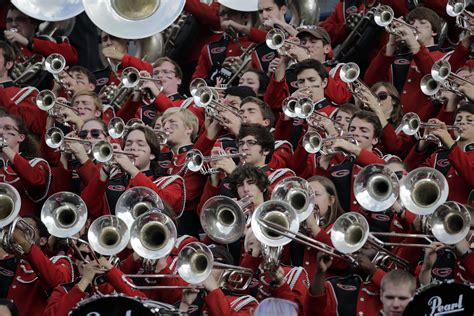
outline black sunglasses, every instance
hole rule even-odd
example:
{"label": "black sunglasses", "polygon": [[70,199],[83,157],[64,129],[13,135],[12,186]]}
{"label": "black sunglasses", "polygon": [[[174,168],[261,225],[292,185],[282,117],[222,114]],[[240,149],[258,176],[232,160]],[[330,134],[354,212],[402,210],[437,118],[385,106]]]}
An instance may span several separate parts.
{"label": "black sunglasses", "polygon": [[97,139],[101,136],[102,132],[102,130],[98,129],[92,129],[90,130],[81,130],[78,134],[79,138],[83,139],[87,138],[87,137],[90,132],[91,137],[95,139]]}
{"label": "black sunglasses", "polygon": [[386,92],[380,92],[376,94],[377,97],[379,101],[383,101],[387,99],[389,96],[390,95]]}

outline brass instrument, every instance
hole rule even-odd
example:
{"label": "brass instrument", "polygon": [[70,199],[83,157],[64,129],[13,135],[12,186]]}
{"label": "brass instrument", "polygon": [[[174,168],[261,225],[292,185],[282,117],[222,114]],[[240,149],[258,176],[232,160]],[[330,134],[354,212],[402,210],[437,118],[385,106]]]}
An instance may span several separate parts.
{"label": "brass instrument", "polygon": [[105,256],[113,256],[121,252],[127,245],[130,239],[130,231],[126,223],[118,217],[114,215],[104,215],[94,220],[88,231],[88,238],[90,246],[95,252]]}
{"label": "brass instrument", "polygon": [[154,209],[163,210],[164,206],[163,202],[156,192],[146,187],[132,187],[124,192],[117,201],[116,205],[115,214],[125,222],[130,228],[138,217]]}
{"label": "brass instrument", "polygon": [[242,237],[245,231],[246,219],[249,213],[249,209],[253,204],[249,196],[245,196],[241,200],[235,201],[227,196],[217,195],[219,196],[214,196],[207,200],[202,207],[200,218],[201,225],[205,233],[214,241],[224,244],[228,244],[234,242]]}
{"label": "brass instrument", "polygon": [[340,76],[341,80],[347,84],[350,92],[361,101],[366,105],[368,101],[366,98],[361,92],[364,91],[370,94],[376,99],[378,99],[371,90],[363,81],[359,79],[360,72],[360,68],[356,63],[350,62],[341,67],[340,72]]}
{"label": "brass instrument", "polygon": [[73,111],[78,115],[79,111],[73,107],[72,107],[70,103],[65,101],[58,101],[56,95],[50,90],[41,90],[36,97],[36,104],[38,108],[44,111],[47,111],[49,115],[58,119],[62,119],[60,112],[61,108],[66,108]]}
{"label": "brass instrument", "polygon": [[50,127],[46,132],[45,138],[45,142],[47,146],[54,149],[58,149],[65,152],[69,152],[65,146],[65,142],[77,142],[82,144],[86,146],[86,152],[90,152],[92,144],[90,141],[85,140],[78,138],[68,137],[64,136],[62,130],[56,127]]}
{"label": "brass instrument", "polygon": [[122,118],[118,117],[113,117],[109,122],[108,126],[107,127],[108,135],[113,138],[115,139],[120,138],[124,135],[125,131],[125,124]]}
{"label": "brass instrument", "polygon": [[11,70],[10,75],[13,81],[18,84],[25,84],[35,76],[41,71],[43,70],[47,71],[56,77],[59,73],[63,71],[66,64],[64,57],[62,55],[54,53],[45,58],[39,54],[35,54],[29,57],[25,57],[23,56],[16,62]]}
{"label": "brass instrument", "polygon": [[37,236],[34,228],[23,219],[19,215],[21,207],[21,198],[19,193],[12,185],[5,183],[0,183],[0,229],[2,229],[0,239],[0,245],[7,253],[24,255],[24,251],[19,245],[14,242],[13,236],[15,229],[19,229],[24,232],[26,238],[30,243],[34,244]]}
{"label": "brass instrument", "polygon": [[38,20],[43,21],[60,21],[68,19],[74,17],[78,15],[85,10],[82,1],[75,0],[66,2],[62,1],[50,0],[31,0],[27,1],[17,0],[10,1],[22,12],[27,15]]}
{"label": "brass instrument", "polygon": [[240,115],[239,110],[229,105],[224,104],[219,100],[219,96],[215,90],[216,89],[206,86],[202,86],[196,90],[196,95],[193,97],[195,105],[199,107],[205,108],[207,114],[220,123],[225,125],[225,119],[221,116],[219,112],[228,111],[240,119],[242,119]]}
{"label": "brass instrument", "polygon": [[126,151],[115,150],[111,144],[104,140],[101,141],[97,142],[92,148],[92,154],[95,160],[102,163],[109,162],[112,160],[115,155],[125,155],[134,160],[135,156],[132,152]]}
{"label": "brass instrument", "polygon": [[84,226],[87,220],[87,207],[85,203],[81,198],[81,197],[71,192],[59,192],[52,195],[45,201],[41,210],[41,220],[45,225],[51,235],[61,238],[71,237],[80,231]]}
{"label": "brass instrument", "polygon": [[220,160],[226,158],[242,158],[247,155],[243,153],[227,154],[219,154],[215,156],[204,156],[198,149],[193,149],[192,151],[188,152],[185,163],[185,166],[190,170],[194,172],[198,171],[205,175],[208,174],[218,173],[220,171],[208,165],[209,163]]}
{"label": "brass instrument", "polygon": [[[253,277],[253,270],[237,266],[215,262],[209,247],[202,243],[198,242],[192,242],[183,247],[178,255],[177,266],[178,275],[172,274],[151,274],[145,275],[135,274],[123,275],[122,280],[126,282],[131,287],[137,289],[172,289],[203,288],[199,284],[205,281],[210,275],[213,269],[220,269],[222,272],[218,281],[219,287],[235,291],[243,291],[247,289]],[[129,281],[128,278],[154,279],[171,278],[177,278],[179,277],[192,286],[164,286],[160,285],[144,286],[138,286]]]}
{"label": "brass instrument", "polygon": [[[245,48],[241,47],[242,53],[239,57],[230,57],[231,61],[229,65],[221,69],[221,75],[223,78],[226,86],[230,86],[235,80],[239,78],[248,67],[252,60],[251,56],[257,47],[257,46],[254,42]],[[235,41],[238,43],[238,40]]]}
{"label": "brass instrument", "polygon": [[266,38],[266,45],[271,49],[276,50],[278,51],[280,55],[285,55],[289,57],[288,52],[285,48],[284,50],[285,45],[291,45],[299,47],[305,50],[305,51],[309,56],[309,49],[302,45],[291,41],[287,39],[286,40],[286,35],[284,31],[279,28],[273,28],[267,33]]}
{"label": "brass instrument", "polygon": [[130,231],[130,243],[135,253],[136,253],[143,258],[150,260],[155,260],[163,257],[169,254],[174,247],[177,237],[177,233],[175,225],[171,219],[165,214],[155,211],[149,211],[137,217],[131,226]]}
{"label": "brass instrument", "polygon": [[444,59],[440,59],[434,63],[431,69],[431,74],[434,80],[441,82],[445,82],[450,85],[453,89],[457,90],[457,86],[459,85],[459,82],[468,84],[473,85],[474,83],[452,72],[450,62]]}
{"label": "brass instrument", "polygon": [[308,153],[315,153],[320,152],[326,155],[333,154],[337,151],[331,150],[325,150],[324,148],[329,144],[333,142],[338,139],[344,139],[352,142],[358,144],[356,139],[352,136],[348,135],[349,136],[340,135],[342,136],[327,137],[323,138],[318,132],[310,131],[304,134],[302,142],[303,146]]}
{"label": "brass instrument", "polygon": [[400,187],[400,197],[402,205],[413,213],[419,215],[427,215],[433,212],[437,207],[446,202],[449,191],[449,187],[446,179],[442,173],[433,168],[422,167],[411,171],[410,173],[401,180]]}
{"label": "brass instrument", "polygon": [[358,203],[366,210],[374,212],[380,212],[389,208],[397,201],[399,194],[399,182],[395,173],[386,166],[378,164],[371,164],[362,169],[355,178],[353,190],[354,190],[354,195]]}
{"label": "brass instrument", "polygon": [[400,37],[401,34],[399,30],[397,30],[397,26],[393,25],[394,22],[402,25],[411,29],[416,37],[418,37],[418,32],[414,26],[410,24],[399,18],[395,18],[393,9],[389,6],[385,5],[377,6],[374,16],[374,20],[376,24],[380,26],[385,28],[387,32]]}
{"label": "brass instrument", "polygon": [[312,115],[314,111],[314,103],[310,97],[288,97],[283,100],[282,109],[285,115],[291,118],[300,118],[305,119]]}
{"label": "brass instrument", "polygon": [[[217,95],[216,94],[214,90],[224,90],[227,88],[227,84],[220,87],[209,87],[205,79],[199,78],[195,78],[190,82],[189,89],[190,93],[193,98],[197,96],[198,89],[202,87],[208,87],[210,88],[213,93],[213,95]],[[202,91],[203,90],[199,90],[201,93]]]}
{"label": "brass instrument", "polygon": [[446,11],[449,16],[456,18],[456,23],[458,27],[466,31],[472,35],[474,26],[471,21],[474,17],[473,13],[466,10],[467,4],[465,0],[448,0],[446,7]]}
{"label": "brass instrument", "polygon": [[133,67],[128,67],[123,70],[121,78],[121,81],[124,87],[132,89],[137,87],[140,83],[140,81],[146,81],[160,82],[162,81],[151,77],[141,76],[139,70]]}
{"label": "brass instrument", "polygon": [[280,200],[288,203],[297,213],[299,222],[303,222],[311,215],[315,208],[316,203],[314,191],[308,181],[299,177],[290,177],[282,180],[272,189],[271,200]]}

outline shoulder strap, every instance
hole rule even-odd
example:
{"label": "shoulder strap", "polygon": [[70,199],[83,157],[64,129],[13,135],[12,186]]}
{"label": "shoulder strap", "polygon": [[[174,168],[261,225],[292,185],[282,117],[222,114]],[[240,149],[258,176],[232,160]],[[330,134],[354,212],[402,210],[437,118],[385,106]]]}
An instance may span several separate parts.
{"label": "shoulder strap", "polygon": [[30,95],[35,91],[39,93],[39,90],[36,88],[31,86],[27,86],[19,90],[11,99],[16,105],[18,105],[22,102]]}
{"label": "shoulder strap", "polygon": [[193,103],[194,99],[191,97],[190,97],[186,99],[181,103],[180,108],[186,109]]}
{"label": "shoulder strap", "polygon": [[251,303],[254,302],[258,304],[258,301],[253,297],[249,295],[245,295],[237,298],[230,303],[231,308],[232,308],[237,312],[241,310],[242,308]]}
{"label": "shoulder strap", "polygon": [[288,168],[281,168],[273,171],[268,177],[268,178],[270,182],[271,183],[285,175],[288,172],[290,172],[292,176],[294,176],[296,175],[293,170],[292,170]]}
{"label": "shoulder strap", "polygon": [[293,154],[294,150],[293,152],[293,148],[292,144],[289,141],[283,140],[276,140],[275,143],[274,149],[278,149],[280,147],[285,144],[289,145],[290,149]]}
{"label": "shoulder strap", "polygon": [[163,189],[175,181],[180,181],[183,190],[182,199],[182,206],[181,210],[177,213],[176,218],[179,218],[182,214],[184,210],[186,201],[186,188],[184,179],[181,176],[177,175],[172,175],[168,176],[164,176],[160,177],[153,181],[158,188]]}

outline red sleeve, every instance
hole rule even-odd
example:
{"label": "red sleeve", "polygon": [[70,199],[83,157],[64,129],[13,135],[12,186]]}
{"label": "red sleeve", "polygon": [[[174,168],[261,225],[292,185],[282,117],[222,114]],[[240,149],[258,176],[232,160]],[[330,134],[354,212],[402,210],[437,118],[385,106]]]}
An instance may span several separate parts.
{"label": "red sleeve", "polygon": [[395,59],[394,55],[389,57],[385,55],[385,48],[382,48],[370,64],[366,71],[364,78],[365,83],[370,87],[377,82],[382,81],[391,82],[390,69],[392,63]]}
{"label": "red sleeve", "polygon": [[355,163],[363,167],[372,164],[385,164],[385,161],[381,158],[371,151],[364,149],[362,149],[360,153],[357,157],[355,161]]}
{"label": "red sleeve", "polygon": [[448,156],[448,159],[456,170],[460,177],[464,179],[465,182],[469,184],[469,187],[474,188],[474,152],[463,152],[459,146],[454,146]]}
{"label": "red sleeve", "polygon": [[405,134],[403,132],[397,135],[394,128],[391,124],[387,124],[382,131],[381,142],[385,150],[383,151],[402,157],[406,157],[412,146],[416,143],[413,137]]}
{"label": "red sleeve", "polygon": [[305,179],[311,176],[311,159],[313,156],[308,153],[301,144],[301,142],[299,142],[293,156],[292,163],[290,164],[290,168],[300,177],[305,178]]}
{"label": "red sleeve", "polygon": [[343,3],[339,2],[336,6],[332,14],[319,24],[329,33],[333,47],[337,44],[342,43],[348,34],[343,15]]}
{"label": "red sleeve", "polygon": [[118,117],[122,118],[124,122],[128,122],[130,119],[135,118],[137,113],[139,110],[141,106],[141,102],[140,101],[136,102],[132,101],[131,97],[124,105],[121,109],[118,110],[117,115]]}
{"label": "red sleeve", "polygon": [[286,168],[290,165],[293,155],[292,149],[290,144],[286,143],[282,143],[279,147],[275,149],[270,162],[268,163],[269,167],[273,169]]}
{"label": "red sleeve", "polygon": [[207,305],[210,316],[250,316],[252,311],[257,307],[257,302],[258,301],[254,300],[247,304],[241,309],[237,312],[231,307],[228,297],[224,294],[220,288],[219,288],[210,292],[204,299],[206,305]]}
{"label": "red sleeve", "polygon": [[76,284],[68,293],[62,286],[56,287],[48,299],[48,303],[45,310],[45,316],[67,316],[72,309],[83,299],[86,298],[86,294],[79,289]]}
{"label": "red sleeve", "polygon": [[29,254],[25,256],[26,260],[28,261],[38,277],[43,281],[46,286],[46,288],[50,290],[61,284],[67,283],[72,281],[72,265],[66,258],[60,259],[54,264],[36,245],[33,245]]}
{"label": "red sleeve", "polygon": [[463,46],[461,42],[456,46],[456,48],[455,49],[449,58],[449,62],[451,65],[453,73],[454,73],[460,68],[465,65],[468,60],[469,60],[470,50],[469,50]]}
{"label": "red sleeve", "polygon": [[105,279],[109,282],[118,293],[122,293],[128,296],[132,297],[136,297],[136,296],[144,298],[146,297],[144,293],[138,290],[134,289],[133,289],[122,280],[122,277],[124,273],[114,266],[113,268],[108,271],[105,275]]}
{"label": "red sleeve", "polygon": [[426,165],[433,168],[433,164],[429,165],[432,161],[424,161],[430,158],[430,151],[426,150],[422,152],[418,152],[416,149],[416,143],[411,149],[409,153],[405,159],[404,162],[408,165],[409,169],[414,169],[420,166],[421,164]]}
{"label": "red sleeve", "polygon": [[266,40],[267,31],[259,29],[255,27],[251,27],[250,30],[250,34],[248,35],[248,39],[253,42],[255,43],[259,43],[267,41]]}
{"label": "red sleeve", "polygon": [[106,214],[105,200],[105,194],[108,183],[108,179],[105,181],[101,181],[100,176],[91,179],[87,186],[85,186],[81,192],[81,197],[84,201],[88,209],[89,218],[94,219]]}
{"label": "red sleeve", "polygon": [[301,267],[295,267],[286,274],[287,280],[284,284],[279,287],[271,289],[271,293],[273,297],[281,298],[289,300],[297,304],[300,310],[304,309],[305,302],[309,289],[308,290],[309,282],[308,277],[305,269]]}
{"label": "red sleeve", "polygon": [[56,53],[61,54],[65,59],[67,64],[72,65],[76,64],[78,60],[78,55],[76,50],[67,40],[61,43],[55,43],[51,41],[47,40],[43,40],[38,38],[33,38],[33,52],[38,53],[46,57],[51,54]]}
{"label": "red sleeve", "polygon": [[264,95],[264,101],[270,106],[273,111],[281,111],[282,107],[282,101],[290,95],[289,89],[287,83],[285,79],[279,82],[274,79],[274,74],[272,74],[268,85]]}
{"label": "red sleeve", "polygon": [[291,139],[291,132],[293,125],[293,120],[291,119],[285,120],[284,115],[283,113],[278,112],[277,114],[276,112],[277,122],[275,126],[275,131],[273,132],[273,136],[275,140],[283,140],[290,141]]}
{"label": "red sleeve", "polygon": [[258,268],[262,260],[262,258],[260,257],[254,257],[251,255],[247,253],[244,253],[241,257],[240,266],[245,268],[249,268],[250,269],[255,273],[258,271]]}
{"label": "red sleeve", "polygon": [[[183,101],[184,100],[179,100],[173,101],[167,97],[164,93],[160,93],[154,100],[154,104],[159,112],[163,112],[169,108],[176,107],[180,107]],[[204,77],[203,77],[201,78],[206,78]]]}
{"label": "red sleeve", "polygon": [[102,164],[96,164],[90,159],[89,158],[86,162],[77,169],[77,172],[80,178],[82,183],[86,186],[92,178],[96,177],[100,177],[100,171]]}
{"label": "red sleeve", "polygon": [[206,131],[204,130],[197,139],[194,144],[193,148],[199,150],[205,156],[206,156],[210,155],[213,146],[216,140],[217,139],[211,139],[207,138]]}
{"label": "red sleeve", "polygon": [[461,262],[462,266],[467,270],[463,273],[462,273],[465,278],[467,278],[468,282],[474,282],[474,252],[470,252],[472,253],[465,255],[461,260]]}
{"label": "red sleeve", "polygon": [[212,28],[216,30],[220,30],[220,20],[218,14],[219,5],[217,2],[213,2],[210,6],[204,3],[199,0],[186,0],[184,10],[190,13],[199,20],[200,24],[208,25]]}
{"label": "red sleeve", "polygon": [[213,186],[209,180],[207,180],[202,194],[201,199],[198,206],[197,207],[197,211],[199,215],[200,215],[202,207],[206,201],[210,198],[214,196],[219,195],[220,190],[219,187],[217,187]]}
{"label": "red sleeve", "polygon": [[38,163],[34,166],[31,166],[29,161],[21,156],[18,152],[14,157],[12,167],[13,169],[23,181],[24,185],[34,187],[46,187],[49,180],[51,170],[50,169],[46,162],[42,161]]}
{"label": "red sleeve", "polygon": [[348,89],[347,84],[337,77],[337,78],[329,76],[327,85],[324,91],[325,96],[330,100],[337,104],[342,104],[347,102],[351,99],[352,95]]}
{"label": "red sleeve", "polygon": [[337,316],[337,301],[334,295],[332,287],[329,282],[324,282],[325,292],[324,294],[316,296],[312,295],[309,291],[305,299],[305,303],[303,311],[306,316]]}
{"label": "red sleeve", "polygon": [[431,73],[431,69],[434,63],[434,60],[429,51],[424,45],[421,45],[419,52],[414,55],[413,56],[413,60],[415,61],[416,65],[421,73],[421,76]]}
{"label": "red sleeve", "polygon": [[134,259],[133,253],[132,253],[125,259],[121,261],[120,268],[121,271],[126,274],[135,274],[141,267],[141,261],[138,261]]}
{"label": "red sleeve", "polygon": [[125,54],[122,58],[121,62],[123,67],[123,68],[132,67],[133,67],[139,70],[139,71],[144,70],[151,74],[153,72],[153,68],[151,64],[131,55],[127,54]]}
{"label": "red sleeve", "polygon": [[206,78],[208,74],[212,67],[211,63],[209,59],[208,50],[208,45],[204,45],[201,50],[201,51],[197,65],[194,72],[192,76],[192,79],[199,78]]}

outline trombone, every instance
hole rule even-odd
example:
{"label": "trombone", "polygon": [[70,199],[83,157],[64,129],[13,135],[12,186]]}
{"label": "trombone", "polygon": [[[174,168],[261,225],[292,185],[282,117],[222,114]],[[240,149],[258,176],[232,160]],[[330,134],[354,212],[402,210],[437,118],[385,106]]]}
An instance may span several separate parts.
{"label": "trombone", "polygon": [[156,192],[149,188],[140,186],[138,187],[133,187],[125,191],[119,198],[116,203],[115,214],[131,228],[135,220],[140,216],[152,210],[156,209],[161,210],[165,208],[162,200]]}
{"label": "trombone", "polygon": [[324,150],[324,147],[328,144],[333,142],[338,139],[344,139],[352,142],[358,144],[357,140],[352,136],[345,136],[343,135],[331,137],[327,137],[323,138],[318,132],[312,131],[307,131],[303,137],[302,143],[305,150],[309,153],[316,153],[320,152],[325,155],[332,154],[336,153],[338,151],[330,150]]}
{"label": "trombone", "polygon": [[473,17],[474,19],[474,14],[466,10],[467,4],[465,0],[448,0],[446,7],[446,11],[449,16],[456,18],[456,23],[458,27],[468,32],[472,35],[473,33],[473,24],[470,22]]}
{"label": "trombone", "polygon": [[207,200],[202,207],[200,218],[201,225],[205,233],[213,240],[220,243],[227,244],[231,243],[241,238],[245,232],[246,219],[253,204],[249,196],[245,196],[240,200],[236,201],[226,196],[218,195]]}
{"label": "trombone", "polygon": [[341,67],[340,76],[341,80],[347,84],[349,89],[351,93],[365,104],[367,104],[368,100],[361,92],[364,91],[371,94],[376,100],[377,98],[371,90],[363,81],[359,79],[360,73],[360,69],[358,65],[354,62],[350,62],[345,64]]}
{"label": "trombone", "polygon": [[114,215],[104,215],[94,220],[88,231],[88,238],[91,249],[96,252],[105,256],[113,256],[125,249],[130,239],[130,231],[126,223],[118,217]]}
{"label": "trombone", "polygon": [[210,166],[209,167],[209,163],[220,160],[226,158],[243,158],[247,155],[243,153],[227,154],[219,154],[215,156],[204,156],[198,149],[194,149],[188,152],[186,159],[185,165],[188,169],[194,172],[200,171],[203,175],[217,173],[219,172],[219,170]]}
{"label": "trombone", "polygon": [[92,154],[95,160],[96,160],[103,163],[109,162],[113,159],[114,155],[125,155],[132,159],[136,156],[132,153],[128,151],[124,151],[114,150],[113,146],[111,144],[104,140],[101,141],[97,142],[92,148]]}
{"label": "trombone", "polygon": [[65,142],[76,142],[80,143],[89,147],[86,151],[90,154],[90,147],[93,144],[89,141],[78,138],[70,137],[66,137],[62,131],[62,130],[56,127],[50,127],[46,132],[45,141],[48,147],[52,148],[53,149],[58,149],[58,148],[62,151],[67,151],[63,146]]}
{"label": "trombone", "polygon": [[[253,277],[253,270],[237,266],[215,262],[209,247],[202,243],[198,242],[192,242],[183,247],[178,255],[177,264],[178,275],[172,274],[151,274],[147,275],[133,274],[126,274],[122,276],[122,280],[127,283],[130,287],[137,289],[174,289],[203,288],[199,284],[205,281],[210,275],[214,268],[223,270],[218,281],[221,288],[238,291],[243,291],[247,289]],[[154,279],[171,278],[180,278],[192,285],[174,286],[161,285],[145,286],[139,286],[128,280],[128,278]]]}
{"label": "trombone", "polygon": [[393,25],[394,22],[398,23],[411,29],[416,37],[418,37],[418,32],[416,28],[412,25],[399,18],[395,18],[393,9],[389,6],[385,5],[381,5],[375,9],[374,20],[377,25],[385,28],[387,32],[397,36],[401,36],[402,35],[398,29],[397,31],[397,26]]}
{"label": "trombone", "polygon": [[316,204],[314,192],[308,181],[299,177],[289,177],[279,182],[274,188],[271,195],[271,200],[279,200],[287,202],[296,212],[300,223],[305,221],[312,213]]}

